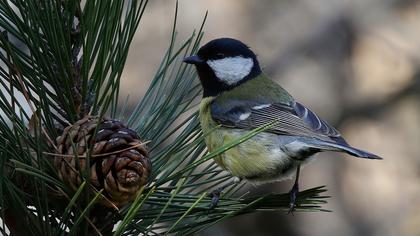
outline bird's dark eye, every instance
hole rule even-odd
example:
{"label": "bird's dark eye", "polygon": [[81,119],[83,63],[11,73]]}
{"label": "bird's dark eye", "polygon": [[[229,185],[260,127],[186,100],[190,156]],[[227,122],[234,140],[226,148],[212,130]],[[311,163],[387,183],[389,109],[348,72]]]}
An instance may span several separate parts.
{"label": "bird's dark eye", "polygon": [[222,53],[217,53],[215,56],[216,59],[222,59],[226,56]]}

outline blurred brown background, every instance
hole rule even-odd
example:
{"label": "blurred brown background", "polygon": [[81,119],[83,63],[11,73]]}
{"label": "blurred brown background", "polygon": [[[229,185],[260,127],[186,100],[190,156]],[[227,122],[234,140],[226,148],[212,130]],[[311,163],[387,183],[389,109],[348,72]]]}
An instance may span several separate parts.
{"label": "blurred brown background", "polygon": [[[384,161],[370,161],[333,153],[320,154],[315,162],[305,167],[301,180],[301,189],[327,184],[328,195],[333,196],[325,207],[333,213],[298,213],[293,216],[282,213],[261,213],[239,217],[208,229],[203,235],[305,235],[309,236],[342,235],[420,235],[420,2],[413,0],[267,0],[263,1],[215,0],[209,1],[179,0],[178,39],[184,39],[193,29],[200,26],[205,11],[209,9],[209,16],[205,28],[204,42],[217,37],[234,37],[246,42],[257,53],[266,72],[299,100],[331,123],[337,126],[350,143],[357,147],[368,150],[384,157]],[[176,1],[164,0],[152,0],[149,4],[131,50],[124,76],[122,91],[130,95],[133,104],[142,96],[168,44]],[[284,192],[290,189],[292,180],[256,188],[250,187],[252,192]]]}

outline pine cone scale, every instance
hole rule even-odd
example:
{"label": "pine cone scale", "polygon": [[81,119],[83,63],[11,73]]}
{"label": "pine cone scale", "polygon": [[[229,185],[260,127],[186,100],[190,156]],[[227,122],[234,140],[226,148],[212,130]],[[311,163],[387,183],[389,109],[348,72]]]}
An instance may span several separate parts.
{"label": "pine cone scale", "polygon": [[111,169],[114,164],[116,156],[114,155],[110,156],[109,158],[103,159],[102,164],[102,173],[106,173],[110,172]]}
{"label": "pine cone scale", "polygon": [[130,158],[122,156],[123,157],[118,158],[115,163],[114,167],[117,172],[121,170],[131,162],[133,161]]}
{"label": "pine cone scale", "polygon": [[120,190],[126,189],[128,187],[136,187],[136,184],[134,184],[140,180],[140,177],[136,171],[128,169],[123,169],[117,173],[118,183],[120,183]]}
{"label": "pine cone scale", "polygon": [[129,144],[128,143],[126,140],[119,138],[111,138],[107,143],[104,148],[105,153],[106,152],[109,152],[118,147],[125,145]]}

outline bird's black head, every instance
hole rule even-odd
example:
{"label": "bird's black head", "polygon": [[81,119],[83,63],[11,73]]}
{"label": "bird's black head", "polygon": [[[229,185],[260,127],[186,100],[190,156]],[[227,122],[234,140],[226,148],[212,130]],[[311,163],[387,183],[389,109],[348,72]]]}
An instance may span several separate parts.
{"label": "bird's black head", "polygon": [[250,50],[248,46],[238,40],[227,38],[220,38],[211,41],[201,47],[196,55],[185,58],[184,62],[195,65],[204,91],[203,97],[215,96],[224,91],[229,90],[257,76],[261,73],[261,70],[255,54]]}

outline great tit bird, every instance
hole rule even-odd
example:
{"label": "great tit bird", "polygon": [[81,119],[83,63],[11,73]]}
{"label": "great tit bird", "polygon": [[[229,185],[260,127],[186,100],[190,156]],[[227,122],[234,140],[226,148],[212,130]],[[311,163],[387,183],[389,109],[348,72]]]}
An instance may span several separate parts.
{"label": "great tit bird", "polygon": [[216,163],[235,176],[248,181],[260,183],[286,179],[296,173],[295,182],[290,192],[290,211],[294,210],[297,193],[299,192],[298,182],[300,167],[312,159],[317,152],[330,151],[344,152],[356,157],[371,159],[381,159],[379,156],[350,146],[337,130],[299,102],[295,101],[291,95],[279,85],[267,77],[262,71],[256,56],[247,45],[238,40],[230,38],[220,38],[211,41],[201,47],[196,55],[185,58],[183,62],[195,65],[203,90],[203,96],[199,110],[200,121],[203,132],[208,134],[205,138],[206,145],[210,152],[244,135],[252,129],[277,121],[271,128],[254,136],[250,139],[226,151],[215,158]]}

